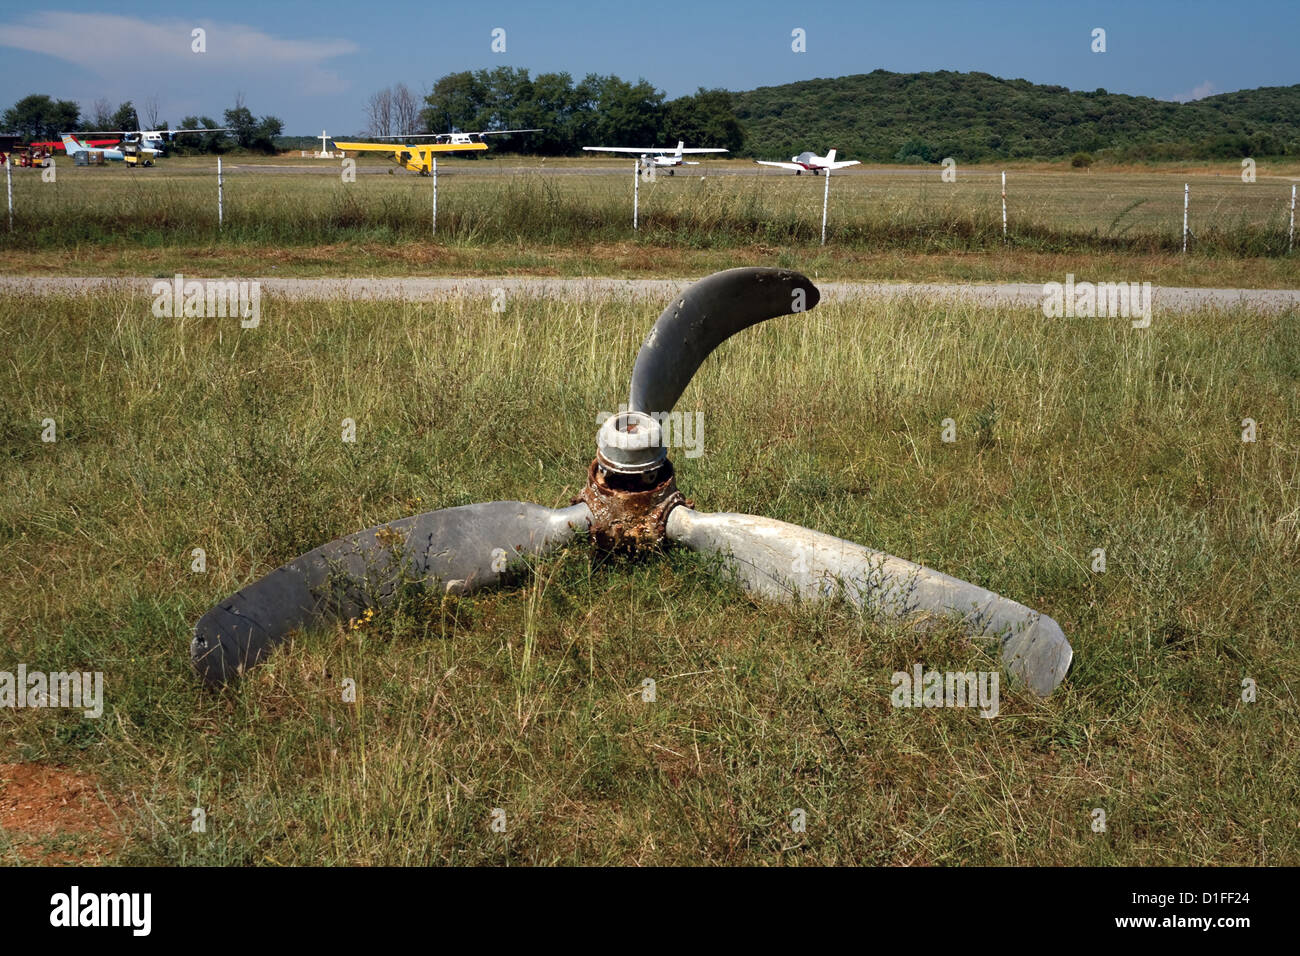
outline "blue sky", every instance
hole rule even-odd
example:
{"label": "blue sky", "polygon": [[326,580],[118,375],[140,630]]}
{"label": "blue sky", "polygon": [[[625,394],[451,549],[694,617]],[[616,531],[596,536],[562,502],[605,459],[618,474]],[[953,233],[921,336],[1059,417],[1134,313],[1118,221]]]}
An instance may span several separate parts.
{"label": "blue sky", "polygon": [[[503,2],[499,0],[406,3],[333,0],[78,3],[52,0],[45,6],[8,4],[0,16],[0,107],[34,91],[78,101],[87,109],[95,99],[157,101],[163,118],[175,125],[187,113],[219,117],[240,90],[253,113],[278,115],[290,134],[351,133],[364,128],[364,102],[373,91],[399,81],[422,93],[445,72],[509,65],[543,71],[615,73],[628,79],[643,77],[673,97],[703,86],[737,89],[882,69],[898,71],[971,70],[1088,90],[1097,88],[1169,99],[1300,82],[1300,1],[1232,3],[1164,0],[1096,3],[956,0],[788,3]],[[191,29],[206,29],[207,53],[191,53]],[[791,52],[791,30],[806,30],[807,53]],[[491,52],[491,30],[506,30],[506,53]],[[1091,52],[1091,32],[1105,28],[1107,52]]]}

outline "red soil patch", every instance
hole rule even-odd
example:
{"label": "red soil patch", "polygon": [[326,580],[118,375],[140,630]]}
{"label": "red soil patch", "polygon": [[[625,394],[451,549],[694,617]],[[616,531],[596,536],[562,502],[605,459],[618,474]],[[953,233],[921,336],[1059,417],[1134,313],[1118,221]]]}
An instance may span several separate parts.
{"label": "red soil patch", "polygon": [[[45,865],[103,862],[120,842],[119,813],[105,801],[94,778],[65,768],[29,763],[0,764],[0,828],[24,861]],[[72,838],[77,847],[53,849],[43,843],[53,837]]]}

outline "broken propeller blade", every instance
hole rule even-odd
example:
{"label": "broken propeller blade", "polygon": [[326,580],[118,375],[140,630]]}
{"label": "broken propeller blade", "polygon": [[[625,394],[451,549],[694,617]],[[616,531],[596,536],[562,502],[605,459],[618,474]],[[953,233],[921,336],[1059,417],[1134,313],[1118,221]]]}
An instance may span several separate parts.
{"label": "broken propeller blade", "polygon": [[1072,659],[1072,649],[1056,621],[993,592],[914,563],[836,537],[777,520],[745,514],[698,512],[680,505],[667,515],[667,537],[696,551],[720,554],[747,591],[776,600],[840,598],[869,611],[903,618],[917,612],[960,617],[972,635],[998,639],[1004,668],[1041,696],[1049,695],[1063,680]]}
{"label": "broken propeller blade", "polygon": [[390,604],[404,583],[440,584],[448,593],[464,593],[499,582],[509,563],[519,556],[539,555],[556,548],[588,528],[592,516],[584,503],[557,510],[525,502],[499,501],[444,509],[396,520],[328,543],[281,567],[217,604],[196,623],[190,656],[195,669],[208,685],[220,685],[257,663],[293,630],[355,617],[366,608]]}

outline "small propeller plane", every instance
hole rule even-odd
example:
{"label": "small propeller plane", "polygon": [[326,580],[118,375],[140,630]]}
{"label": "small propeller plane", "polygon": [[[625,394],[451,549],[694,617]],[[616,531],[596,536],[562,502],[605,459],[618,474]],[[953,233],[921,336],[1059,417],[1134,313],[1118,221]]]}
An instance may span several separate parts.
{"label": "small propeller plane", "polygon": [[[176,135],[205,133],[230,132],[232,128],[202,128],[182,129],[127,130],[95,131],[82,135],[113,135],[123,137],[122,142],[134,144],[144,150],[152,150],[155,156],[160,157],[165,155],[171,141]],[[95,140],[89,143],[94,146]]]}
{"label": "small propeller plane", "polygon": [[79,153],[86,152],[102,153],[105,161],[123,161],[129,166],[142,165],[151,167],[159,153],[156,149],[141,146],[133,142],[124,142],[117,148],[102,148],[93,146],[69,133],[61,133],[61,139],[65,152],[71,158],[75,158]]}
{"label": "small propeller plane", "polygon": [[[35,141],[30,144],[31,147],[43,149],[50,153],[58,151],[66,151],[62,141]],[[113,139],[92,139],[84,140],[90,148],[99,149],[118,145],[122,141],[118,138]]]}
{"label": "small propeller plane", "polygon": [[[399,143],[371,143],[334,141],[334,148],[345,151],[392,153],[394,162],[407,169],[427,176],[432,171],[432,154],[461,151],[485,151],[489,148],[482,137],[518,133],[539,132],[539,129],[520,129],[428,134],[413,134],[405,136],[379,136],[374,139],[391,139]],[[418,139],[433,139],[432,143],[411,145],[409,141]]]}
{"label": "small propeller plane", "polygon": [[803,171],[809,171],[816,175],[820,175],[822,171],[832,171],[860,164],[857,160],[845,161],[835,161],[836,149],[830,149],[825,157],[819,156],[811,151],[805,151],[791,158],[790,162],[766,161],[754,161],[759,165],[769,166],[793,170],[796,175],[801,175]]}
{"label": "small propeller plane", "polygon": [[[122,139],[110,141],[87,139],[78,139],[76,135],[65,133],[61,134],[62,147],[69,157],[74,157],[78,152],[89,151],[102,152],[106,161],[125,161],[128,166],[152,166],[155,159],[165,155],[168,140],[178,135],[196,133],[227,132],[229,128],[201,128],[203,129],[94,131],[78,134],[83,137],[94,135],[120,135]],[[115,148],[106,148],[97,144],[109,141],[118,144]]]}
{"label": "small propeller plane", "polygon": [[436,143],[460,145],[467,145],[483,141],[483,137],[495,135],[504,135],[537,132],[542,132],[538,127],[530,129],[516,129],[463,132],[453,132],[434,134],[421,134],[421,136],[428,136],[433,138]]}
{"label": "small propeller plane", "polygon": [[673,175],[673,167],[688,165],[700,165],[695,161],[683,160],[683,154],[700,154],[725,153],[729,151],[722,148],[686,148],[683,141],[679,141],[676,148],[645,148],[589,146],[582,148],[587,151],[622,153],[639,155],[644,162],[657,168],[669,168],[669,175]]}

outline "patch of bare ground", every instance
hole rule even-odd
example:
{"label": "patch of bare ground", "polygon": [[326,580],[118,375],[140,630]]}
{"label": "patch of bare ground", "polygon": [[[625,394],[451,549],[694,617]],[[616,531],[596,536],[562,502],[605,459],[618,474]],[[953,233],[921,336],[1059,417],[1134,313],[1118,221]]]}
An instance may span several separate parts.
{"label": "patch of bare ground", "polygon": [[35,763],[2,763],[0,769],[0,858],[7,856],[19,862],[40,865],[64,865],[109,862],[121,845],[123,805],[111,802],[93,776],[61,767]]}

